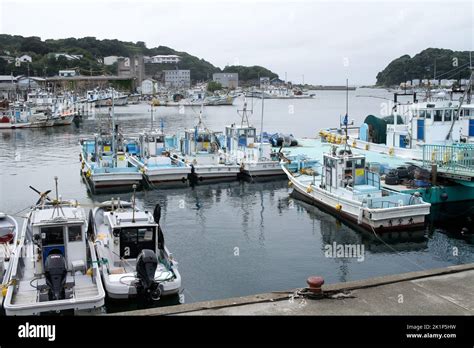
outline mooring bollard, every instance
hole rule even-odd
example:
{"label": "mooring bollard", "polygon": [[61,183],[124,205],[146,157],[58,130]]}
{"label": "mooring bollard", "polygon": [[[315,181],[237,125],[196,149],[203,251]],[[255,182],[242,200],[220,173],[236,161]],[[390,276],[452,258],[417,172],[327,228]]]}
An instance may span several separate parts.
{"label": "mooring bollard", "polygon": [[309,291],[313,293],[314,294],[320,294],[322,293],[322,289],[321,288],[324,283],[324,279],[322,277],[318,276],[311,276],[307,278],[307,283],[309,286]]}

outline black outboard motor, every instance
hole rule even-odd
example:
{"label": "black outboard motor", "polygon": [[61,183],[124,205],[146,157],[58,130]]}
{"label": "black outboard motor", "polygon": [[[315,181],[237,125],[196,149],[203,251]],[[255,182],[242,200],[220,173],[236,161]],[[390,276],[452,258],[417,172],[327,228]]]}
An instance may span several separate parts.
{"label": "black outboard motor", "polygon": [[136,282],[137,292],[140,295],[145,297],[146,299],[159,300],[162,294],[162,290],[160,284],[154,280],[156,271],[158,264],[158,259],[154,251],[147,249],[143,249],[137,258],[136,269],[138,281]]}
{"label": "black outboard motor", "polygon": [[59,300],[65,298],[65,293],[64,289],[66,281],[67,271],[66,262],[64,256],[61,254],[49,254],[45,262],[44,271],[45,269],[46,284],[49,288],[49,300]]}

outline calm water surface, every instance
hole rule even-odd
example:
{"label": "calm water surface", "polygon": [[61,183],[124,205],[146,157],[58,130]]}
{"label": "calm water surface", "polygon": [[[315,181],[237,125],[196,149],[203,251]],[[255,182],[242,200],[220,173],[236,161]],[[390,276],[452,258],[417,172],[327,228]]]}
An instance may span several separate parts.
{"label": "calm water surface", "polygon": [[[411,241],[390,241],[387,245],[371,236],[354,230],[327,214],[290,196],[286,180],[256,183],[236,182],[207,185],[194,188],[170,189],[139,192],[136,197],[140,207],[151,210],[159,202],[162,207],[162,224],[167,245],[178,261],[183,281],[185,301],[191,302],[303,287],[308,275],[322,275],[327,283],[341,282],[377,276],[474,262],[474,246],[472,240],[461,237],[460,230],[467,225],[472,226],[473,205],[463,204],[439,207],[435,215],[438,219],[429,223],[425,235]],[[37,195],[27,187],[31,185],[43,191],[54,187],[53,177],[58,175],[61,197],[78,199],[87,208],[100,201],[110,199],[110,195],[90,196],[80,176],[79,139],[94,133],[96,125],[92,117],[69,126],[41,129],[0,131],[0,211],[13,214],[36,202]],[[315,100],[265,100],[264,127],[266,131],[291,133],[298,137],[314,137],[320,128],[338,126],[340,115],[345,114],[345,92],[328,92],[318,92]],[[385,98],[392,98],[387,92],[380,90],[360,89],[349,93],[350,117],[357,125],[369,114],[380,114]],[[150,126],[150,107],[145,104],[116,108],[117,122],[124,132],[138,132]],[[179,113],[178,108],[163,108],[155,108],[155,125],[162,117],[167,133],[194,126],[200,108],[185,108],[183,113]],[[240,120],[236,110],[242,108],[243,100],[239,98],[233,107],[207,107],[203,117],[204,123],[213,130],[224,130],[224,126]],[[363,245],[365,252],[363,260],[352,258],[333,258],[325,256],[325,245],[334,243]],[[252,123],[259,128],[261,104],[257,99],[253,105]],[[109,304],[108,311],[134,308],[128,305]],[[127,200],[130,195],[115,195]]]}

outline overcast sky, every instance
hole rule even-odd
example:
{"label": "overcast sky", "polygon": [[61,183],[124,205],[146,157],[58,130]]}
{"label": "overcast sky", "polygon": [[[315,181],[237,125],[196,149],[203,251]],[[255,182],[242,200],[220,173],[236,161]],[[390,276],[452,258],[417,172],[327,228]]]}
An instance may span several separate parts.
{"label": "overcast sky", "polygon": [[347,76],[351,84],[375,84],[376,74],[384,68],[391,60],[405,54],[413,55],[428,47],[448,48],[455,50],[473,50],[474,33],[474,10],[473,1],[305,1],[246,1],[206,1],[202,0],[178,1],[141,0],[137,1],[76,0],[58,1],[21,1],[0,0],[0,33],[39,36],[43,39],[90,36],[128,41],[145,41],[148,47],[163,45],[198,56],[220,67],[227,65],[262,65],[279,74],[282,79],[287,72],[288,81],[301,82],[304,74],[305,82],[317,84],[344,84]]}

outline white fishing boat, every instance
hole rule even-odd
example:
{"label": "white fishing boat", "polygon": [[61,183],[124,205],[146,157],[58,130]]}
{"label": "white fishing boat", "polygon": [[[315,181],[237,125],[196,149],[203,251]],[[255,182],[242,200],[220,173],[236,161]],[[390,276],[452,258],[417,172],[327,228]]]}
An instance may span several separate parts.
{"label": "white fishing boat", "polygon": [[181,286],[181,277],[178,271],[177,264],[165,245],[162,229],[159,224],[160,214],[160,208],[158,204],[153,215],[149,212],[140,210],[132,203],[112,200],[105,202],[93,210],[94,231],[95,235],[95,247],[100,261],[100,270],[108,297],[116,299],[128,299],[136,296],[149,301],[157,301],[163,296],[170,295],[178,293]]}
{"label": "white fishing boat", "polygon": [[[134,185],[139,185],[142,180],[142,174],[137,167],[132,165],[129,161],[125,152],[127,150],[124,144],[123,135],[119,133],[118,129],[115,125],[114,106],[112,102],[111,115],[112,129],[108,130],[101,129],[100,133],[95,135],[92,139],[80,139],[81,149],[80,155],[81,167],[81,173],[90,190],[94,193],[104,190],[112,190],[131,191]],[[107,125],[109,120],[106,120]]]}
{"label": "white fishing boat", "polygon": [[0,111],[1,115],[0,120],[0,129],[8,129],[27,128],[31,128],[31,123],[28,119],[27,115],[25,114],[24,109],[20,104],[16,103],[10,108],[9,102],[3,102]]}
{"label": "white fishing boat", "polygon": [[122,145],[115,141],[111,134],[97,134],[91,139],[81,139],[81,151],[80,155],[81,165],[81,173],[84,179],[89,185],[91,191],[96,193],[102,190],[118,190],[131,191],[134,185],[139,185],[142,179],[142,174],[137,167],[133,166],[129,161]]}
{"label": "white fishing boat", "polygon": [[13,217],[0,212],[0,285],[2,285],[2,298],[6,295],[7,281],[9,275],[10,269],[9,267],[10,261],[16,250],[19,232],[18,225],[17,221]]}
{"label": "white fishing boat", "polygon": [[203,126],[202,119],[202,106],[198,124],[192,129],[185,130],[184,138],[180,142],[180,152],[177,157],[183,161],[191,167],[191,172],[190,177],[191,183],[196,183],[204,181],[219,180],[235,180],[240,172],[240,165],[228,154],[219,151],[221,144],[216,133]]}
{"label": "white fishing boat", "polygon": [[188,177],[191,172],[191,167],[175,155],[171,155],[171,151],[175,149],[169,145],[169,141],[173,139],[168,139],[161,129],[152,131],[147,131],[139,135],[138,144],[138,150],[134,143],[126,145],[127,149],[126,152],[129,162],[141,170],[144,176],[145,182],[149,185],[188,185]]}
{"label": "white fishing boat", "polygon": [[124,106],[128,104],[128,95],[122,93],[115,90],[111,88],[106,90],[94,89],[96,90],[87,91],[87,96],[86,96],[88,103],[92,104],[96,107],[109,107],[113,104],[116,106]]}
{"label": "white fishing boat", "polygon": [[[386,154],[407,159],[423,160],[423,146],[428,145],[446,145],[474,143],[474,104],[465,102],[469,88],[468,87],[460,100],[440,100],[436,98],[423,102],[413,102],[407,105],[398,105],[396,99],[393,113],[389,121],[370,115],[356,131],[348,134],[348,141],[352,147]],[[322,130],[320,134],[322,138],[332,142],[340,142],[342,131],[330,131]]]}
{"label": "white fishing boat", "polygon": [[366,170],[365,156],[353,154],[348,146],[338,150],[336,146],[332,146],[331,152],[323,155],[323,164],[318,166],[301,166],[297,172],[290,171],[287,164],[282,164],[283,169],[290,180],[290,184],[303,200],[329,211],[353,224],[374,232],[403,231],[424,227],[425,218],[430,212],[430,204],[424,202],[418,193],[412,194],[398,193],[387,189],[381,188],[379,175]]}
{"label": "white fishing boat", "polygon": [[[272,151],[272,147],[270,143],[263,143],[261,140],[257,142],[256,128],[250,125],[247,108],[247,104],[245,101],[242,112],[240,125],[234,124],[227,126],[225,130],[226,140],[226,150],[236,161],[240,165],[242,173],[252,178],[259,177],[268,177],[285,175],[280,165],[279,153]],[[263,118],[263,109],[262,111],[262,120]]]}
{"label": "white fishing boat", "polygon": [[17,252],[11,260],[11,271],[7,280],[8,287],[4,303],[6,315],[35,315],[65,311],[84,312],[89,313],[103,306],[105,296],[93,242],[87,238],[88,222],[85,212],[75,201],[64,201],[59,198],[57,190],[57,177],[56,182],[56,197],[53,199],[48,196],[49,191],[42,193],[39,200],[29,213],[23,225],[22,232],[23,237],[19,240]]}

